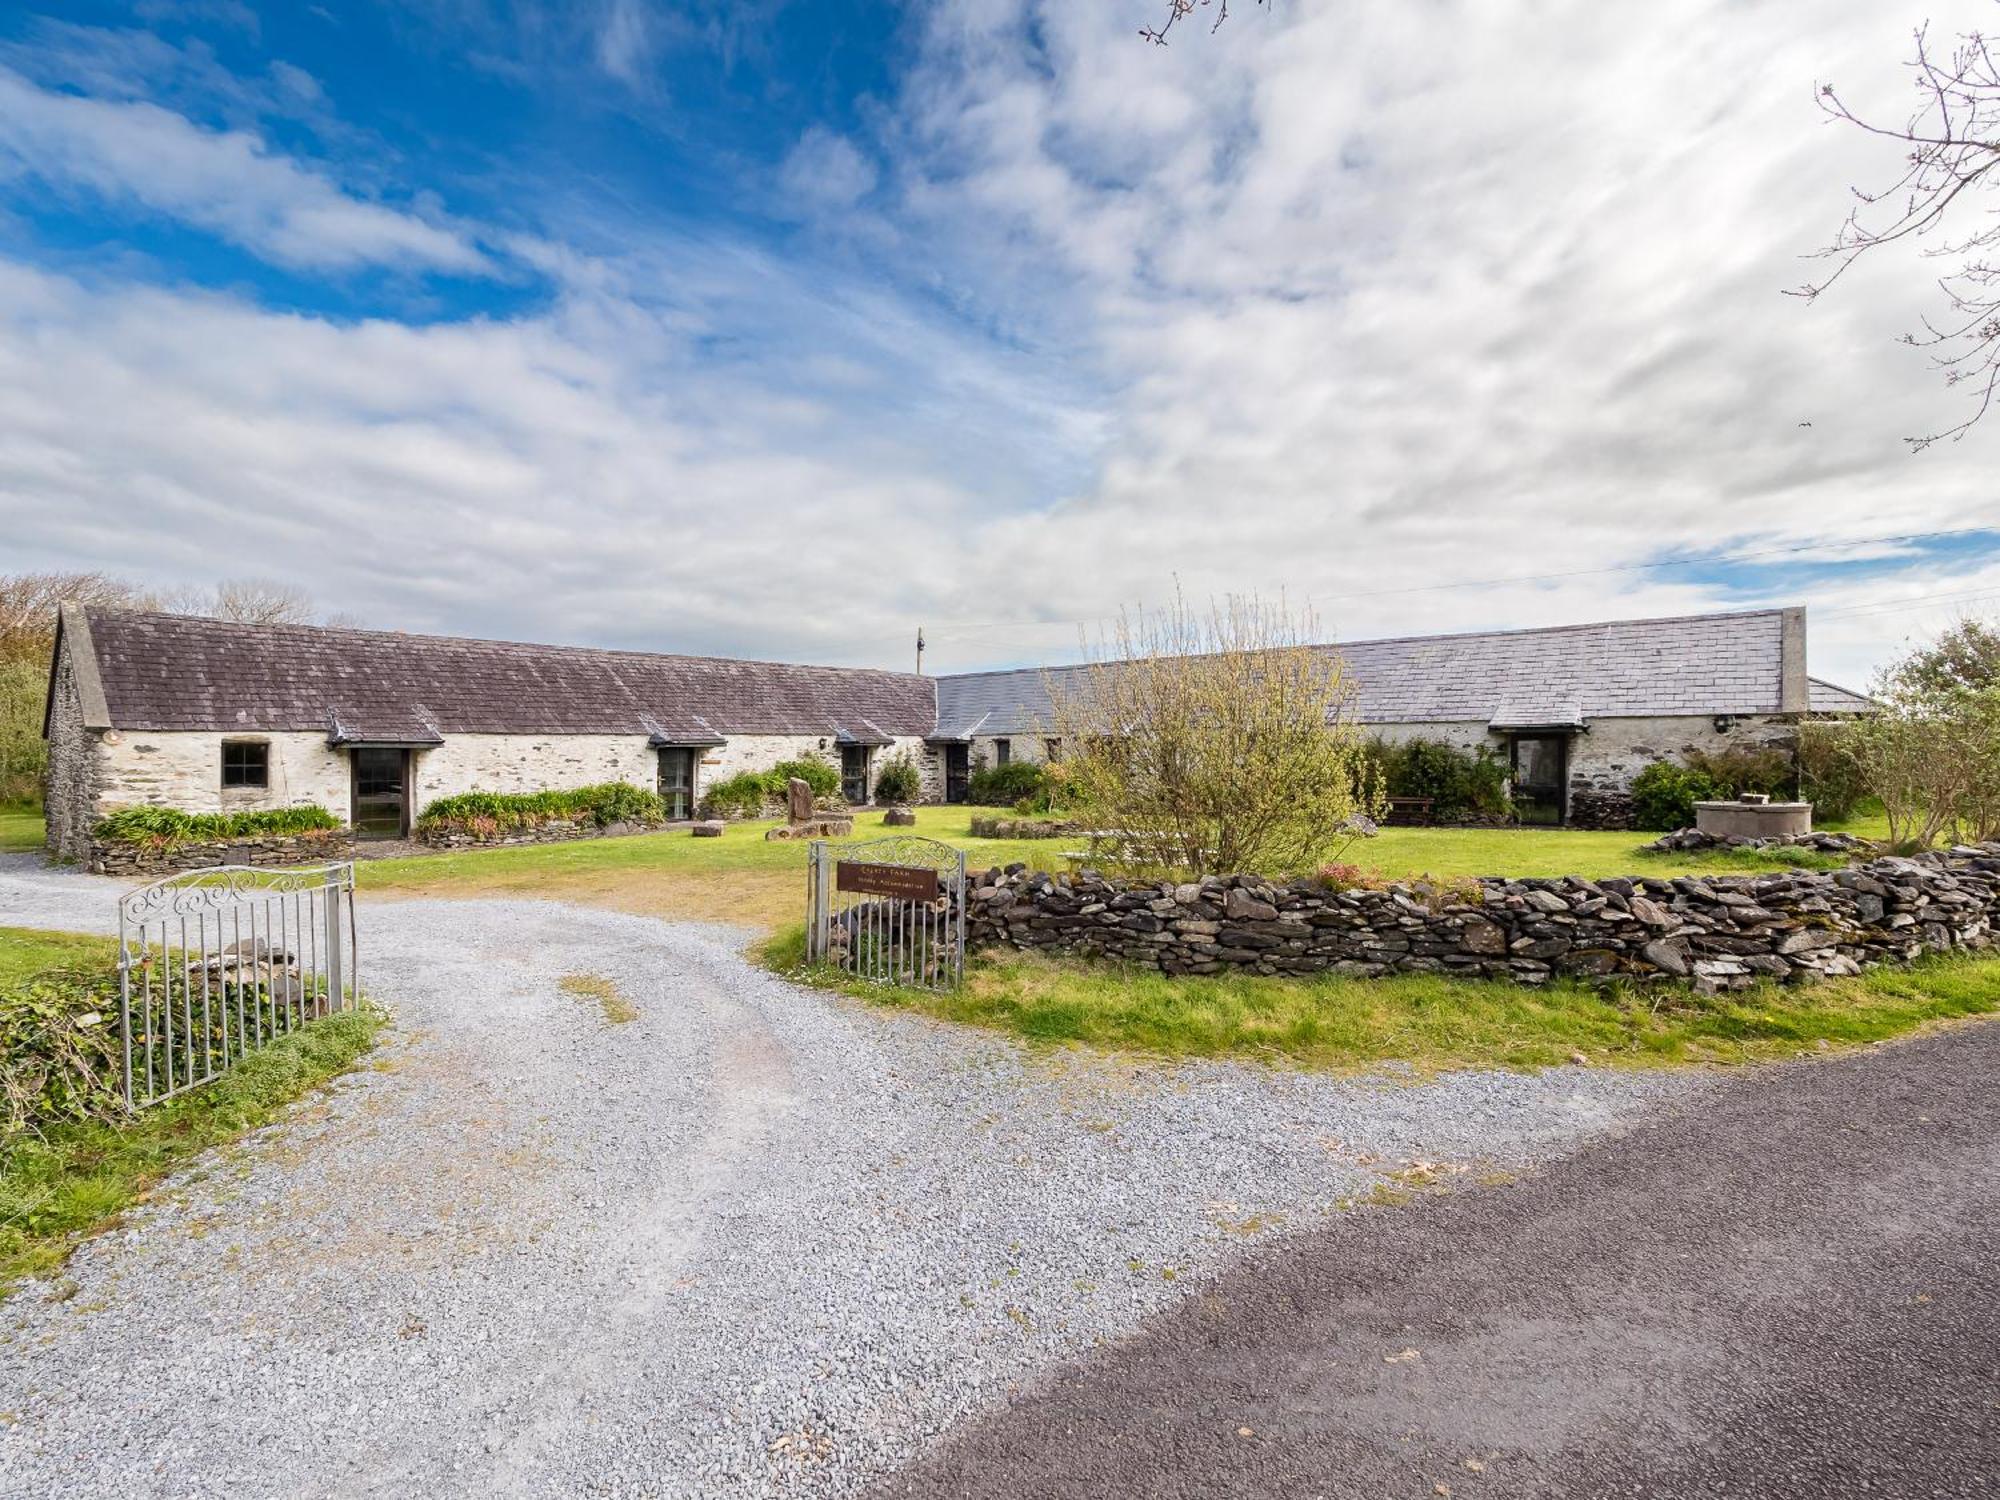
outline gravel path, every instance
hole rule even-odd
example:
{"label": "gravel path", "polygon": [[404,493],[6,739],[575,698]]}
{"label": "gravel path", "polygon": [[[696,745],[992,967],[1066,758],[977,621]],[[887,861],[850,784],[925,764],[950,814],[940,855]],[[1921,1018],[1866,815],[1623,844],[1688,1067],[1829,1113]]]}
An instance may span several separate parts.
{"label": "gravel path", "polygon": [[[751,968],[712,930],[535,902],[363,903],[362,974],[398,1024],[374,1062],[251,1141],[214,1157],[74,1258],[63,1282],[26,1288],[0,1310],[0,1495],[838,1496],[856,1491],[1028,1378],[1130,1329],[1270,1237],[1317,1224],[1412,1161],[1507,1169],[1551,1157],[1712,1083],[1565,1069],[1534,1076],[1462,1074],[1427,1084],[1350,1080],[1232,1064],[1170,1067],[1075,1053],[1036,1055],[1008,1042],[796,988]],[[104,929],[116,887],[11,861],[0,866],[0,923]],[[611,977],[640,1011],[622,1026],[556,986],[571,971]]]}

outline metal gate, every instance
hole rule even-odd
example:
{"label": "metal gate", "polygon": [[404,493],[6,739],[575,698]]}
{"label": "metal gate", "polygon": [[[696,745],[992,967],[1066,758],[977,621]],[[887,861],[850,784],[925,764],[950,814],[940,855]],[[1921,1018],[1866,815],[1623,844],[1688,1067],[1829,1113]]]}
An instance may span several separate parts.
{"label": "metal gate", "polygon": [[965,852],[935,840],[906,835],[855,844],[812,843],[809,850],[807,958],[873,981],[942,990],[956,988],[962,980],[965,928]]}
{"label": "metal gate", "polygon": [[353,916],[354,866],[346,864],[275,870],[229,865],[179,874],[130,892],[119,900],[120,992],[124,1095],[129,1108],[143,1108],[215,1079],[256,1048],[300,1028],[307,1021],[355,1005],[357,950]]}

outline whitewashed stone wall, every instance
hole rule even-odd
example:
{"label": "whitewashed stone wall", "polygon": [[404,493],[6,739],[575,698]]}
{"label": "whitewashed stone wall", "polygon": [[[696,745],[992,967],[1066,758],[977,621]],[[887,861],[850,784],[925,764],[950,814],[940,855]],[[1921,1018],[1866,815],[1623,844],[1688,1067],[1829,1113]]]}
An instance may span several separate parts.
{"label": "whitewashed stone wall", "polygon": [[[99,735],[99,815],[119,806],[156,805],[205,814],[317,803],[345,822],[350,806],[350,778],[346,755],[327,748],[324,732],[220,733],[108,730]],[[265,788],[223,788],[221,784],[222,744],[234,740],[261,742],[270,746],[269,785]]]}
{"label": "whitewashed stone wall", "polygon": [[415,788],[413,817],[432,801],[472,790],[506,793],[572,788],[611,782],[627,782],[650,790],[658,784],[658,757],[644,735],[448,735],[443,745],[416,752],[413,773]]}

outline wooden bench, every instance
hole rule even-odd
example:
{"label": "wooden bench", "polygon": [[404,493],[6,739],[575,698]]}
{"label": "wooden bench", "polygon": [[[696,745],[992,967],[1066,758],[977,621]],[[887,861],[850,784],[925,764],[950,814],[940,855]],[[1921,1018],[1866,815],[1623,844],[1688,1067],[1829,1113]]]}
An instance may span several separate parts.
{"label": "wooden bench", "polygon": [[1427,797],[1388,797],[1385,823],[1392,826],[1428,826],[1432,821],[1434,799]]}

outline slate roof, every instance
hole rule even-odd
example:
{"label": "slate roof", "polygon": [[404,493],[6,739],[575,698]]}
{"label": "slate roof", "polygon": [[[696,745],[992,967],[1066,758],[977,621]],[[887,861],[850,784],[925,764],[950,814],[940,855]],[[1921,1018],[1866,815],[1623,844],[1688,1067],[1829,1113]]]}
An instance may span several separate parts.
{"label": "slate roof", "polygon": [[1870,712],[1877,706],[1868,696],[1817,678],[1809,678],[1809,700],[1811,712],[1815,714],[1853,714]]}
{"label": "slate roof", "polygon": [[[1479,722],[1518,727],[1563,725],[1603,718],[1782,712],[1786,610],[1764,610],[1497,632],[1396,638],[1335,644],[1356,687],[1355,712],[1360,721],[1378,723]],[[1051,720],[1042,668],[943,676],[938,679],[940,733],[962,734],[975,724],[980,735],[1035,733]],[[1082,670],[1074,667],[1048,670],[1058,683]]]}
{"label": "slate roof", "polygon": [[92,608],[85,612],[111,727],[140,730],[321,731],[352,741],[431,743],[454,734],[635,734],[666,744],[704,744],[734,734],[918,736],[931,731],[936,713],[932,679],[905,673],[477,640],[329,627],[248,625],[201,618]]}

